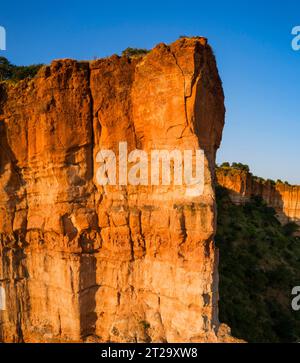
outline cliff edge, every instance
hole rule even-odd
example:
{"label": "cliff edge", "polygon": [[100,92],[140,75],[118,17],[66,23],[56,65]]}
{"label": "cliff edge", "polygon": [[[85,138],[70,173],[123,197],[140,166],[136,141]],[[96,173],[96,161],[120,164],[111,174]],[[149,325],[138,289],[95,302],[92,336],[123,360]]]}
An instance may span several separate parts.
{"label": "cliff edge", "polygon": [[[262,198],[267,204],[269,206],[275,209],[279,221],[283,224],[293,222],[300,226],[300,186],[284,183],[279,181],[275,183],[274,181],[255,177],[249,172],[232,168],[223,168],[221,167],[216,170],[217,183],[228,190],[231,201],[238,205],[249,201],[252,196],[257,196]],[[295,234],[300,236],[300,230]]]}
{"label": "cliff edge", "polygon": [[[41,69],[35,78],[14,84],[1,83],[0,90],[0,285],[5,307],[0,313],[0,340],[21,342],[89,341],[140,342],[181,342],[216,341],[219,327],[218,316],[218,259],[213,240],[215,232],[215,195],[213,186],[215,154],[220,144],[224,120],[224,96],[213,53],[205,38],[181,38],[170,45],[160,44],[144,56],[131,58],[114,56],[90,62],[79,62],[72,60],[59,60]],[[118,152],[118,143],[126,141],[129,151],[136,149],[147,151],[154,149],[202,149],[205,155],[205,177],[204,194],[196,197],[186,195],[186,186],[158,186],[98,185],[96,178],[98,150],[107,149]]]}

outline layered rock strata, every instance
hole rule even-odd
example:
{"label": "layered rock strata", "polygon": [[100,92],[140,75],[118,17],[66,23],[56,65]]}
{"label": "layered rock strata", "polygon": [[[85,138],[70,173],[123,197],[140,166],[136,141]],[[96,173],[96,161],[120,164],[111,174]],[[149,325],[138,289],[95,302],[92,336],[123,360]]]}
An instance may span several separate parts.
{"label": "layered rock strata", "polygon": [[[275,183],[269,180],[267,181],[252,176],[252,174],[247,172],[233,169],[229,170],[218,168],[216,173],[218,184],[226,188],[229,192],[231,200],[236,204],[242,204],[248,201],[252,195],[261,197],[269,206],[275,209],[279,221],[283,224],[290,222],[295,222],[300,226],[300,186],[295,186],[284,183]],[[300,231],[296,234],[300,235]]]}
{"label": "layered rock strata", "polygon": [[[183,38],[170,45],[160,44],[143,57],[131,58],[114,56],[90,62],[79,62],[67,59],[55,61],[41,69],[35,79],[22,81],[16,84],[2,83],[0,89],[0,282],[5,308],[0,313],[0,341],[51,342],[60,341],[175,342],[216,341],[218,329],[218,259],[213,240],[215,229],[215,197],[213,185],[215,154],[220,143],[224,120],[224,96],[213,53],[205,38]],[[117,156],[119,143],[127,141],[128,151],[139,149],[149,152],[153,149],[203,150],[205,154],[205,182],[203,195],[191,196],[186,193],[186,186],[142,185],[98,185],[96,175],[99,167],[98,152],[103,149],[113,150]]]}

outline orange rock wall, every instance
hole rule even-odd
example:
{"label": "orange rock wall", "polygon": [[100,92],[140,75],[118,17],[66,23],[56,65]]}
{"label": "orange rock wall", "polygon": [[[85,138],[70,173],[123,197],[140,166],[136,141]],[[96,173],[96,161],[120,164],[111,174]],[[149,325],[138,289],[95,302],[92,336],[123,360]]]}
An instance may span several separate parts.
{"label": "orange rock wall", "polygon": [[269,206],[274,208],[281,223],[285,224],[291,221],[293,221],[300,225],[300,186],[293,186],[281,183],[273,184],[269,181],[264,182],[256,179],[249,173],[235,170],[232,172],[227,172],[218,167],[216,174],[218,184],[229,190],[232,201],[237,204],[245,203],[252,195],[261,196]]}
{"label": "orange rock wall", "polygon": [[[215,153],[220,144],[224,118],[224,96],[213,53],[204,38],[189,39],[183,38],[170,45],[160,44],[144,57],[130,58],[116,56],[91,62],[78,62],[71,60],[54,61],[50,66],[42,68],[35,79],[22,81],[15,85],[0,84],[0,285],[5,288],[6,310],[0,311],[0,341],[111,341],[132,342],[136,341],[171,342],[215,341],[219,324],[217,307],[218,293],[217,253],[213,241],[215,230],[215,200],[213,184]],[[203,195],[193,198],[186,195],[186,186],[99,186],[96,180],[97,161],[96,156],[100,149],[113,149],[117,154],[119,141],[128,141],[128,151],[135,149],[202,149],[205,153],[205,186]]]}

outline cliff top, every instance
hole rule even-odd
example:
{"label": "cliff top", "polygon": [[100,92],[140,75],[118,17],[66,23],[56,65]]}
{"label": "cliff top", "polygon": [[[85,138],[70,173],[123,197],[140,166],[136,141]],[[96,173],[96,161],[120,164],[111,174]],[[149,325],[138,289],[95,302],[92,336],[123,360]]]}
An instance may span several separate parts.
{"label": "cliff top", "polygon": [[277,180],[267,179],[253,175],[253,174],[250,170],[249,166],[241,163],[232,163],[230,166],[230,163],[226,162],[220,165],[216,165],[216,173],[221,174],[221,173],[225,175],[226,176],[238,176],[238,175],[246,177],[248,176],[252,178],[256,182],[260,184],[269,184],[279,186],[285,186],[293,188],[300,188],[300,185],[293,185],[286,181],[283,181],[279,179]]}
{"label": "cliff top", "polygon": [[[154,51],[163,47],[167,47],[171,48],[197,46],[205,47],[208,46],[207,38],[200,36],[180,36],[177,40],[169,45],[162,43],[157,44],[154,48],[149,50],[147,49],[129,47],[124,50],[121,55],[116,54],[106,57],[101,57],[91,60],[79,60],[79,61],[69,58],[55,59],[49,64],[55,66],[65,64],[75,63],[82,64],[89,64],[93,67],[101,62],[107,62],[122,58],[130,62],[135,60],[138,61]],[[0,84],[15,84],[23,81],[27,81],[37,77],[44,76],[45,74],[45,70],[50,65],[44,64],[37,64],[26,66],[17,66],[10,63],[6,58],[2,57],[0,59]]]}

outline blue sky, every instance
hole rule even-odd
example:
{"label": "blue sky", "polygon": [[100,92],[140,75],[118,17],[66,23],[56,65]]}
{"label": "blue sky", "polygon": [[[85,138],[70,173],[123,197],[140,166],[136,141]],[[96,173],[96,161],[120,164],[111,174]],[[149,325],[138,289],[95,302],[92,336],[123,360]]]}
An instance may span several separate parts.
{"label": "blue sky", "polygon": [[216,1],[153,1],[149,2],[133,1],[52,1],[18,1],[1,3],[0,11],[0,24],[7,29],[7,51],[0,53],[16,64],[47,63],[56,58],[90,59],[118,53],[129,46],[135,47],[150,48],[160,42],[170,43],[181,35],[203,35],[207,37],[215,52],[225,92],[227,113],[222,145],[218,155],[218,161],[237,161],[249,164],[254,174],[275,179],[279,178],[294,183],[300,184],[300,114],[299,110],[300,86],[300,52],[293,51],[291,47],[292,36],[291,31],[293,27],[300,24],[300,1],[289,0]]}

